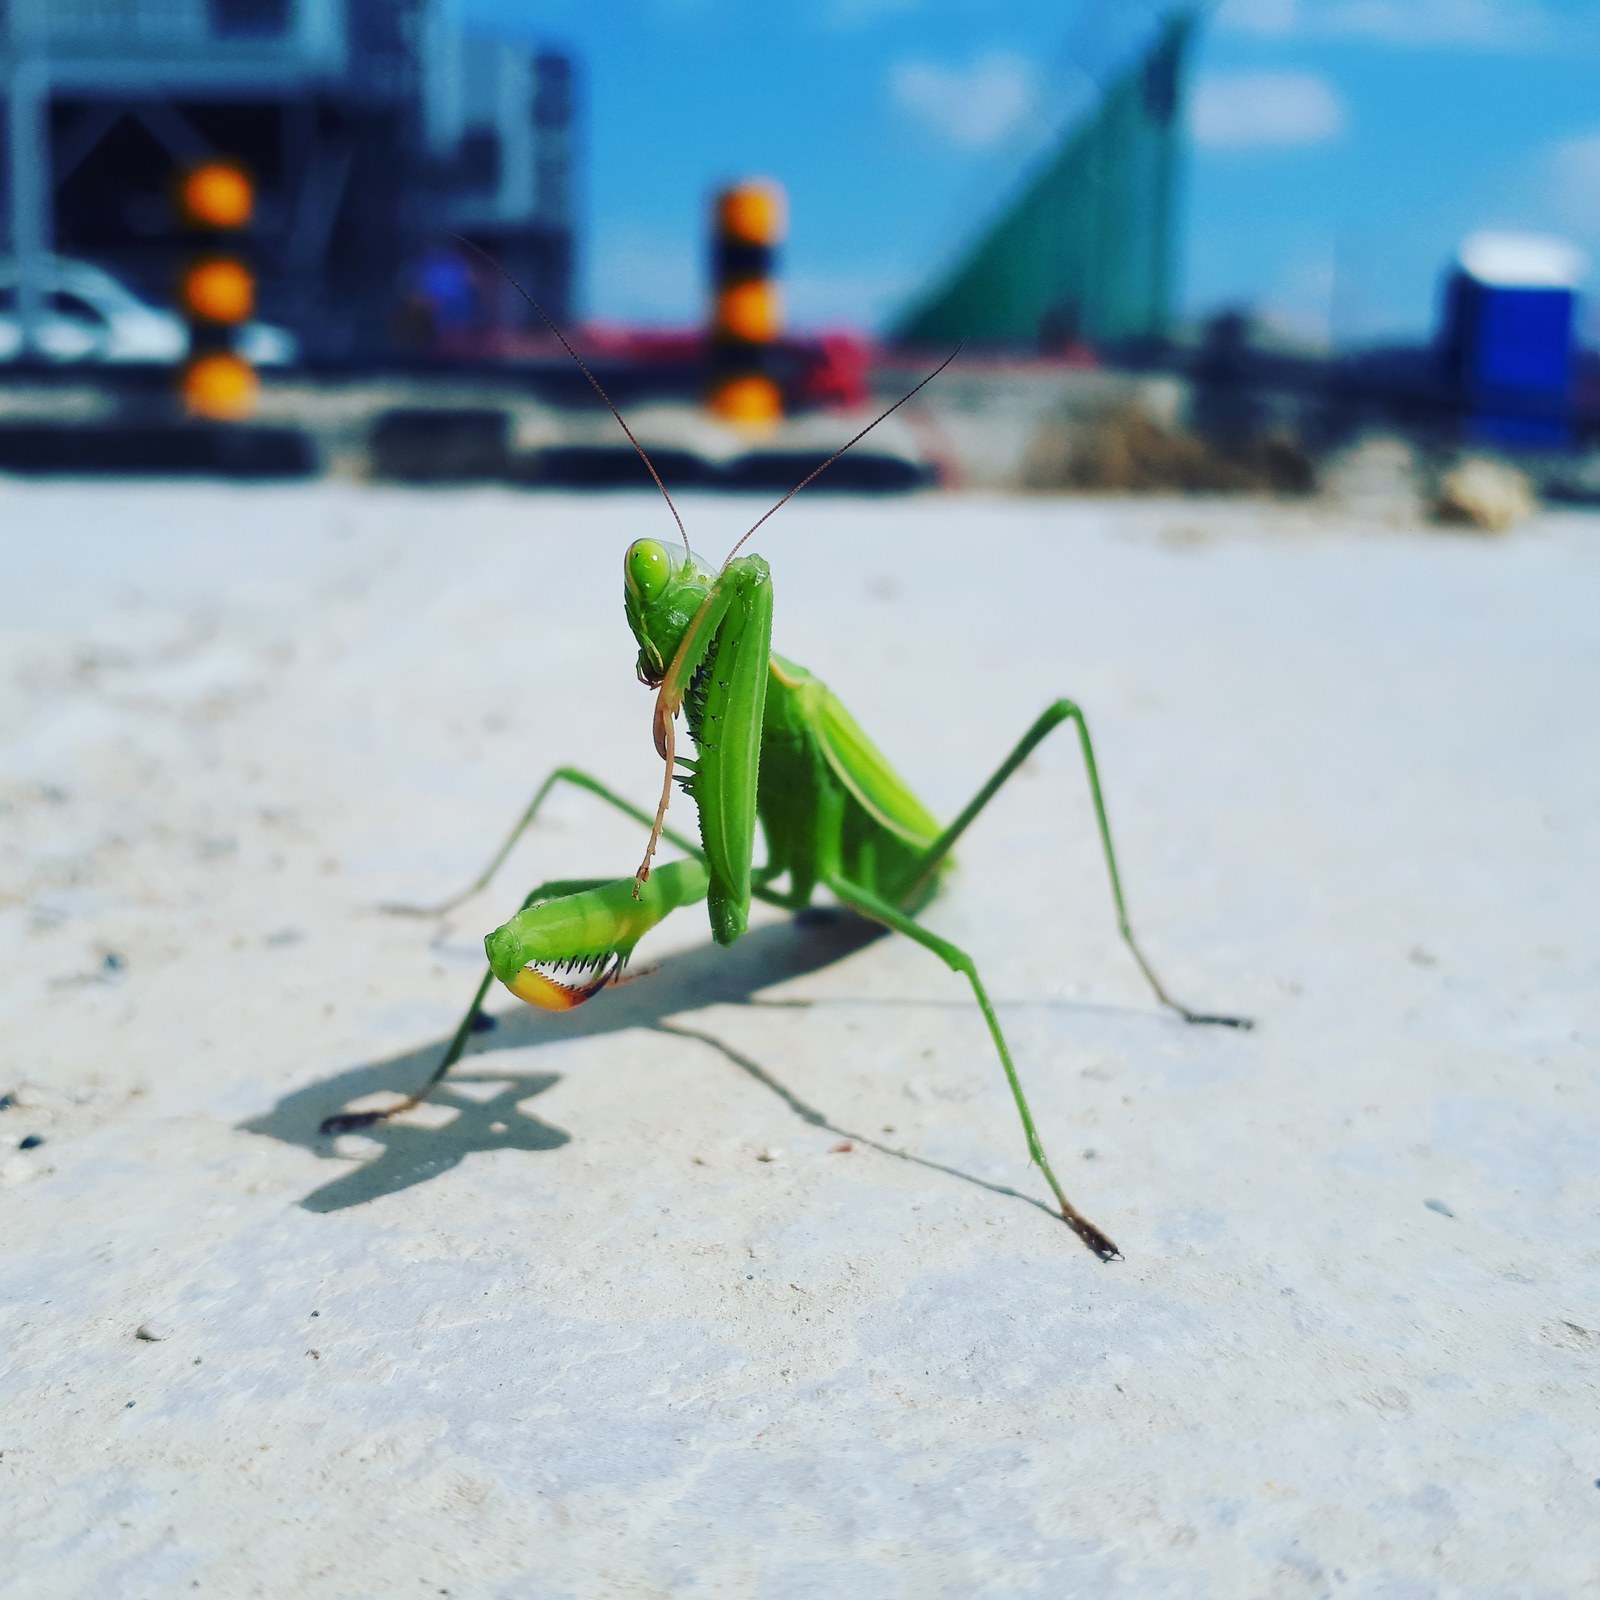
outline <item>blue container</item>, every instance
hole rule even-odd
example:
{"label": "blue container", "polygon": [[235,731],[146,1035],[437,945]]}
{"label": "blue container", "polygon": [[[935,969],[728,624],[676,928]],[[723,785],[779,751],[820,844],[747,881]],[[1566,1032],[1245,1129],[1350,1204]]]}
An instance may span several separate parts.
{"label": "blue container", "polygon": [[1505,447],[1562,448],[1571,442],[1578,290],[1583,264],[1580,254],[1560,241],[1504,235],[1479,235],[1468,241],[1448,285],[1443,345],[1450,380],[1466,410],[1465,433],[1474,440]]}

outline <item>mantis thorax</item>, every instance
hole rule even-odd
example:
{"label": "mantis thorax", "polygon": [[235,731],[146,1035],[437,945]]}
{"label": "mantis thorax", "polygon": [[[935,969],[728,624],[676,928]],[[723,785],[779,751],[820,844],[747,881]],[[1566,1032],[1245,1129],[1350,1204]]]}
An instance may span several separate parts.
{"label": "mantis thorax", "polygon": [[640,681],[652,687],[661,683],[689,625],[711,590],[715,576],[690,554],[676,550],[654,539],[639,539],[628,548],[624,563],[626,612],[628,623],[639,645],[637,672]]}

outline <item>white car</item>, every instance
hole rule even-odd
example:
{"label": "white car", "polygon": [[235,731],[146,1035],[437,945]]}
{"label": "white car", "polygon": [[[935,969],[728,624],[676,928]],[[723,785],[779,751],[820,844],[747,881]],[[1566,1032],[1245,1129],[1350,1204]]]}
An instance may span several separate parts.
{"label": "white car", "polygon": [[[50,362],[175,363],[186,357],[189,346],[188,326],[178,314],[148,305],[107,272],[91,264],[53,256],[47,260],[44,285],[44,311],[36,335],[36,352]],[[298,341],[287,329],[252,321],[239,328],[234,348],[251,364],[260,367],[292,364],[298,357]],[[17,265],[14,259],[0,258],[0,362],[15,361],[23,354],[17,302]]]}

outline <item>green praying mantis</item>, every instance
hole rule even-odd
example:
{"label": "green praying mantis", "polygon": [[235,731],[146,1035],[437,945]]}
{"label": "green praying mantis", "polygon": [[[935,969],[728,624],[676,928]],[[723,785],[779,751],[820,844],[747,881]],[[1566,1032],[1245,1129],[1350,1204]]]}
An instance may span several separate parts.
{"label": "green praying mantis", "polygon": [[[434,907],[396,909],[441,916],[487,886],[558,784],[582,789],[650,830],[643,861],[631,878],[545,881],[528,893],[519,911],[485,938],[490,966],[432,1076],[411,1095],[387,1111],[340,1114],[322,1123],[325,1134],[367,1127],[419,1104],[462,1055],[492,980],[534,1006],[561,1012],[589,1001],[620,977],[639,940],[675,910],[705,903],[714,941],[726,947],[745,933],[751,900],[799,912],[824,888],[844,907],[916,942],[966,980],[987,1026],[1024,1130],[1029,1155],[1055,1198],[1062,1218],[1103,1262],[1122,1258],[1111,1238],[1073,1206],[1051,1166],[997,1013],[972,956],[919,921],[952,864],[952,849],[1039,743],[1063,724],[1074,727],[1083,759],[1119,933],[1160,1003],[1190,1023],[1249,1028],[1248,1019],[1195,1012],[1171,998],[1142,952],[1130,925],[1088,725],[1077,703],[1059,698],[1042,712],[956,818],[941,826],[822,680],[771,649],[774,585],[765,559],[738,553],[765,520],[948,365],[950,358],[802,481],[756,523],[717,568],[694,557],[681,518],[646,452],[569,342],[535,303],[534,308],[578,364],[640,454],[678,523],[682,551],[647,537],[631,543],[624,558],[624,606],[638,648],[637,677],[655,692],[654,740],[665,770],[653,815],[583,771],[560,766],[545,779],[488,865],[461,893]],[[665,825],[675,784],[699,811],[699,842]],[[655,852],[665,837],[685,858],[655,866]],[[694,745],[693,756],[678,754],[680,716]],[[765,861],[755,866],[758,826],[765,839]]]}

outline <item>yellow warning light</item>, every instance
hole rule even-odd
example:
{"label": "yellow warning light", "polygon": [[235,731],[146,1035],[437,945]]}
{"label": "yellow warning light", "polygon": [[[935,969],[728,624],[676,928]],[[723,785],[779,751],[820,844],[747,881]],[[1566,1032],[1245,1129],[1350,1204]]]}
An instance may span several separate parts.
{"label": "yellow warning light", "polygon": [[221,324],[236,324],[249,320],[255,309],[255,283],[252,274],[241,262],[231,258],[218,257],[196,262],[185,271],[180,288],[180,301],[187,316],[199,321]]}
{"label": "yellow warning light", "polygon": [[241,168],[231,163],[218,161],[207,163],[188,172],[182,177],[179,193],[179,207],[185,219],[193,225],[217,229],[237,229],[248,225],[253,212],[254,190],[250,179]]}
{"label": "yellow warning light", "polygon": [[230,352],[214,352],[197,357],[185,367],[181,380],[181,392],[186,408],[192,416],[209,420],[226,421],[242,420],[253,414],[259,393],[259,379],[254,369],[240,357]]}
{"label": "yellow warning light", "polygon": [[782,394],[772,379],[759,375],[748,375],[731,379],[716,387],[710,396],[710,407],[715,415],[735,426],[755,431],[763,431],[774,426],[783,418]]}
{"label": "yellow warning light", "polygon": [[787,219],[786,197],[780,185],[763,180],[753,180],[722,191],[717,200],[717,223],[719,231],[728,238],[752,245],[775,245],[783,238]]}
{"label": "yellow warning light", "polygon": [[716,320],[718,331],[749,343],[769,343],[779,335],[782,321],[780,296],[776,285],[770,280],[758,280],[735,284],[721,290],[717,297]]}

